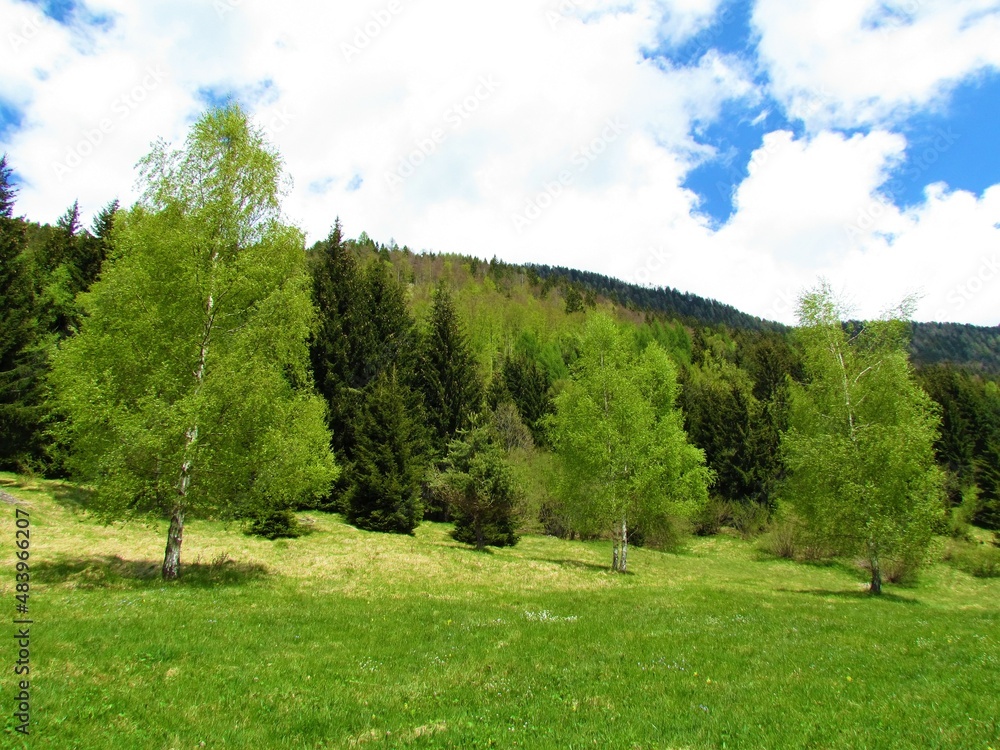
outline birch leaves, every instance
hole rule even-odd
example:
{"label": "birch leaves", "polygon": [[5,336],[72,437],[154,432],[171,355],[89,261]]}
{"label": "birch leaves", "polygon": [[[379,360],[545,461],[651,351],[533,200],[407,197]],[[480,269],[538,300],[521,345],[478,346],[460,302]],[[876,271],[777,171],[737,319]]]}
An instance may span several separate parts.
{"label": "birch leaves", "polygon": [[[185,515],[242,517],[281,508],[326,492],[335,473],[322,402],[311,392],[306,340],[313,318],[301,232],[280,222],[281,163],[236,106],[208,113],[193,128],[183,151],[171,151],[161,142],[141,164],[144,200],[115,220],[112,255],[100,280],[83,300],[86,316],[80,334],[69,340],[54,360],[53,380],[62,412],[68,417],[64,437],[71,444],[74,468],[95,487],[94,501],[106,517],[119,518],[132,511],[156,511],[181,524]],[[169,543],[163,576],[177,575]]]}
{"label": "birch leaves", "polygon": [[675,406],[677,391],[676,372],[666,353],[653,342],[640,355],[611,318],[598,314],[589,319],[581,343],[581,355],[574,367],[572,380],[556,399],[556,413],[552,421],[555,447],[564,465],[562,490],[581,527],[613,533],[612,570],[627,571],[628,529],[637,522],[652,524],[668,515],[689,513],[704,505],[712,473],[704,464],[704,452],[688,443],[680,412]]}
{"label": "birch leaves", "polygon": [[790,428],[783,436],[782,446],[789,475],[784,493],[815,534],[836,551],[863,556],[871,570],[871,593],[880,593],[883,571],[889,561],[913,568],[920,563],[933,534],[934,523],[942,514],[941,477],[932,449],[938,427],[938,417],[932,401],[915,382],[908,361],[905,321],[913,311],[907,302],[881,319],[847,331],[841,321],[847,315],[825,283],[799,300],[800,337],[804,347],[808,383],[792,385]]}

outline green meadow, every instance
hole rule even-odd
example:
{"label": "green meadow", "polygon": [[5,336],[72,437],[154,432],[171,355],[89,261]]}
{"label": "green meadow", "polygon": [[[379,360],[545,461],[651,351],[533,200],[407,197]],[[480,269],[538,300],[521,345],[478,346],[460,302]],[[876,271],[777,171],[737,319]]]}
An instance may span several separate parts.
{"label": "green meadow", "polygon": [[[270,541],[247,536],[235,525],[193,520],[185,528],[181,579],[167,584],[159,579],[166,525],[100,525],[87,514],[73,486],[0,474],[0,487],[31,515],[31,734],[26,741],[12,731],[16,723],[7,710],[3,747],[141,749],[418,747],[657,748],[1000,748],[1000,579],[977,579],[948,564],[933,564],[910,586],[889,585],[880,599],[865,594],[866,574],[847,562],[808,565],[769,557],[754,542],[727,535],[690,539],[678,553],[633,548],[628,575],[609,573],[610,542],[573,542],[529,534],[515,547],[480,554],[451,540],[447,524],[423,523],[412,537],[362,532],[325,513],[300,513],[313,532],[299,539]],[[3,606],[14,620],[14,504],[0,502]],[[13,706],[15,646],[2,648],[4,706]]]}

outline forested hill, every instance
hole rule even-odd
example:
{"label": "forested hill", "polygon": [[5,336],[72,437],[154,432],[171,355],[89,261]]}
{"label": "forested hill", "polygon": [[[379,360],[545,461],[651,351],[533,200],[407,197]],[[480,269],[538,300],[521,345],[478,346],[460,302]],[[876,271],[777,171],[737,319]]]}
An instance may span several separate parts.
{"label": "forested hill", "polygon": [[[552,284],[559,282],[602,296],[622,306],[639,311],[649,311],[677,318],[690,325],[724,325],[732,329],[786,331],[786,326],[745,313],[730,305],[668,287],[648,288],[591,272],[544,265],[528,265],[525,270]],[[954,323],[914,323],[911,350],[915,365],[928,365],[946,362],[976,370],[993,373],[1000,372],[1000,327],[985,327]]]}
{"label": "forested hill", "polygon": [[668,287],[651,288],[629,283],[596,273],[546,265],[529,265],[526,269],[533,270],[542,279],[558,279],[605,297],[619,305],[637,310],[661,313],[680,319],[688,324],[713,325],[725,325],[733,329],[782,331],[786,329],[784,325],[747,314],[730,305]]}
{"label": "forested hill", "polygon": [[1000,326],[992,327],[985,327],[953,323],[915,323],[913,327],[912,345],[911,349],[914,362],[919,365],[926,365],[945,362],[994,373],[1000,373]]}

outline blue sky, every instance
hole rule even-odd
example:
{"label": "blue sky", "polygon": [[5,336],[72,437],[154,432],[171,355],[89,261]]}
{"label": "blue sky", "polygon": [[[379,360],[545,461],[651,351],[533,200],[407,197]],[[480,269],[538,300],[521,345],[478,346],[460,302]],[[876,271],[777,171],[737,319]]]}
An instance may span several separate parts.
{"label": "blue sky", "polygon": [[909,293],[921,295],[917,318],[1000,324],[1000,147],[995,136],[1000,102],[1000,0],[516,0],[487,6],[455,0],[354,0],[325,7],[299,0],[278,7],[252,0],[0,0],[0,43],[8,44],[0,93],[0,145],[21,184],[17,210],[39,221],[54,221],[75,199],[91,215],[112,199],[135,200],[135,163],[158,137],[178,144],[204,108],[236,100],[248,109],[284,158],[290,184],[284,210],[312,241],[325,235],[338,214],[348,231],[425,249],[585,268],[649,285],[667,285],[725,301],[763,317],[794,322],[795,297],[823,276],[855,303],[857,315],[872,316]]}

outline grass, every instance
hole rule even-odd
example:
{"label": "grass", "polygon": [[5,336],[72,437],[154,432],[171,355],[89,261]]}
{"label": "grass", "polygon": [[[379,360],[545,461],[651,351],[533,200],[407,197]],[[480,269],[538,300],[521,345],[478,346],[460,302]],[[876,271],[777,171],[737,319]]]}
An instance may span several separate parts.
{"label": "grass", "polygon": [[[996,689],[1000,663],[1000,580],[978,579],[949,565],[933,565],[913,587],[889,586],[881,599],[864,595],[864,575],[845,564],[807,565],[761,556],[752,543],[726,536],[696,538],[678,555],[633,548],[628,576],[608,574],[610,546],[526,535],[517,547],[478,554],[450,540],[446,524],[423,524],[413,538],[359,532],[332,515],[312,514],[314,532],[298,539],[271,541],[250,538],[218,522],[191,521],[185,530],[182,580],[167,585],[157,578],[166,527],[95,525],[72,487],[0,474],[0,488],[17,497],[32,516],[32,748],[164,748],[519,747],[546,748],[1000,748]],[[13,613],[13,553],[4,541],[0,588]],[[14,539],[13,506],[1,503],[3,540]],[[13,696],[9,665],[3,664],[3,696]],[[20,747],[9,719],[2,744]]]}

